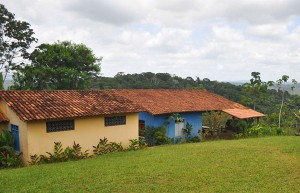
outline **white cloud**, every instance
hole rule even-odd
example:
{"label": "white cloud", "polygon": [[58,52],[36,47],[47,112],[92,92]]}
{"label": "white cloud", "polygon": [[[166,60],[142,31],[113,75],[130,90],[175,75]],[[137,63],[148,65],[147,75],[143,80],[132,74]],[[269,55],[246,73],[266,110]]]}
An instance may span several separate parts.
{"label": "white cloud", "polygon": [[83,43],[92,48],[97,56],[103,56],[102,73],[106,76],[112,76],[121,71],[128,73],[137,73],[146,71],[159,72],[166,72],[179,75],[184,77],[189,76],[222,80],[249,80],[251,71],[260,71],[263,77],[268,80],[278,79],[282,74],[287,74],[296,79],[300,79],[298,73],[300,69],[300,1],[294,0],[245,0],[241,1],[227,0],[202,0],[189,2],[182,0],[167,0],[163,1],[155,0],[127,0],[123,1],[111,0],[98,1],[94,0],[85,1],[73,0],[62,1],[58,0],[31,1],[25,0],[4,0],[4,5],[20,19],[27,21],[32,25],[40,43],[68,40],[78,43]]}

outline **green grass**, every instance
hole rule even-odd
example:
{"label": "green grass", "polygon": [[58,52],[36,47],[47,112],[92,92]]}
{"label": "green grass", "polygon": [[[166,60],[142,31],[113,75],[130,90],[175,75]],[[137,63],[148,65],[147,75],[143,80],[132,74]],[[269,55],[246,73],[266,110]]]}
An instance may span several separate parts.
{"label": "green grass", "polygon": [[192,144],[174,145],[151,148],[133,152],[122,152],[85,160],[63,163],[34,166],[17,169],[0,170],[0,192],[300,192],[300,137],[266,137],[241,140],[221,141],[216,141]]}

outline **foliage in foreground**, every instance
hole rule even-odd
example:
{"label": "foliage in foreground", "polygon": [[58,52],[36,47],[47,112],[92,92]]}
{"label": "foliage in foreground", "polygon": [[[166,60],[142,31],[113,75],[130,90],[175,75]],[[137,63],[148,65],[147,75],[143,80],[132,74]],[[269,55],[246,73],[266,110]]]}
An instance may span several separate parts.
{"label": "foliage in foreground", "polygon": [[[89,154],[89,150],[82,151],[82,147],[78,144],[74,142],[73,146],[69,148],[69,146],[64,149],[61,142],[54,142],[54,149],[53,153],[47,152],[45,153],[48,155],[39,155],[35,154],[30,156],[30,161],[28,162],[30,165],[34,165],[44,163],[52,163],[70,161],[85,159],[89,158],[93,156]],[[129,140],[130,144],[128,148],[126,149],[123,148],[121,143],[112,142],[108,142],[108,139],[104,137],[104,138],[99,140],[99,143],[95,146],[93,146],[93,153],[95,157],[96,156],[98,156],[110,153],[124,151],[128,151],[137,150],[141,149],[146,148],[147,144],[140,140],[135,139]]]}
{"label": "foliage in foreground", "polygon": [[0,177],[1,184],[0,192],[59,192],[63,191],[70,192],[108,192],[149,192],[153,193],[160,192],[166,193],[171,192],[253,192],[299,192],[300,186],[299,180],[300,166],[300,142],[299,137],[285,136],[236,140],[221,140],[203,143],[175,145],[155,148],[148,148],[143,151],[131,151],[119,153],[108,154],[91,159],[87,159],[74,162],[66,162],[58,164],[47,164],[10,170],[2,170]]}
{"label": "foliage in foreground", "polygon": [[160,145],[167,144],[171,143],[171,139],[166,136],[166,128],[163,126],[157,127],[151,126],[147,126],[144,130],[140,130],[141,135],[144,136],[145,142],[150,146],[155,146]]}
{"label": "foliage in foreground", "polygon": [[5,130],[4,129],[1,133],[0,131],[0,168],[7,168],[20,167],[23,165],[20,157],[21,155],[21,153],[16,152],[14,148],[14,140],[13,136],[9,131]]}

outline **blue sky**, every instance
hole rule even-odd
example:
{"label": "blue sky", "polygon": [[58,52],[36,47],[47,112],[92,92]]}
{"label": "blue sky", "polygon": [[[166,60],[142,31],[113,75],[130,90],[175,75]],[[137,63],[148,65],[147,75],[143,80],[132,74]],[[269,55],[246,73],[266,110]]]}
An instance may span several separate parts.
{"label": "blue sky", "polygon": [[300,0],[243,0],[239,1],[227,0],[202,0],[196,1],[172,0],[126,0],[122,1],[112,0],[103,1],[91,0],[87,1],[73,0],[46,0],[40,1],[18,0],[4,0],[3,4],[20,19],[29,22],[32,26],[40,43],[52,43],[58,40],[70,40],[76,43],[84,43],[93,50],[96,56],[103,57],[101,67],[103,76],[113,76],[118,72],[132,73],[149,72],[166,72],[184,77],[190,76],[225,81],[249,80],[252,71],[260,71],[264,80],[278,80],[284,73],[300,81]]}

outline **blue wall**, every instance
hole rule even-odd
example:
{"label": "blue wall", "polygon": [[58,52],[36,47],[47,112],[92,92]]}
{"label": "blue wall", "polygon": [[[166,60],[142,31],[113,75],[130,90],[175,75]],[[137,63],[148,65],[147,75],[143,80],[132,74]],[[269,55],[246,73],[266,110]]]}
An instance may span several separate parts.
{"label": "blue wall", "polygon": [[[145,126],[154,126],[156,127],[161,126],[165,126],[167,131],[166,130],[166,135],[171,138],[174,138],[175,136],[175,122],[176,121],[172,120],[169,126],[169,129],[165,124],[165,123],[171,114],[167,114],[157,115],[154,116],[149,113],[145,112],[140,112],[139,115],[139,120],[144,120],[145,122]],[[192,132],[192,136],[199,136],[198,131],[202,129],[202,113],[200,112],[194,112],[190,113],[179,113],[180,115],[180,117],[184,118],[186,124],[187,122],[191,124],[193,128]]]}

